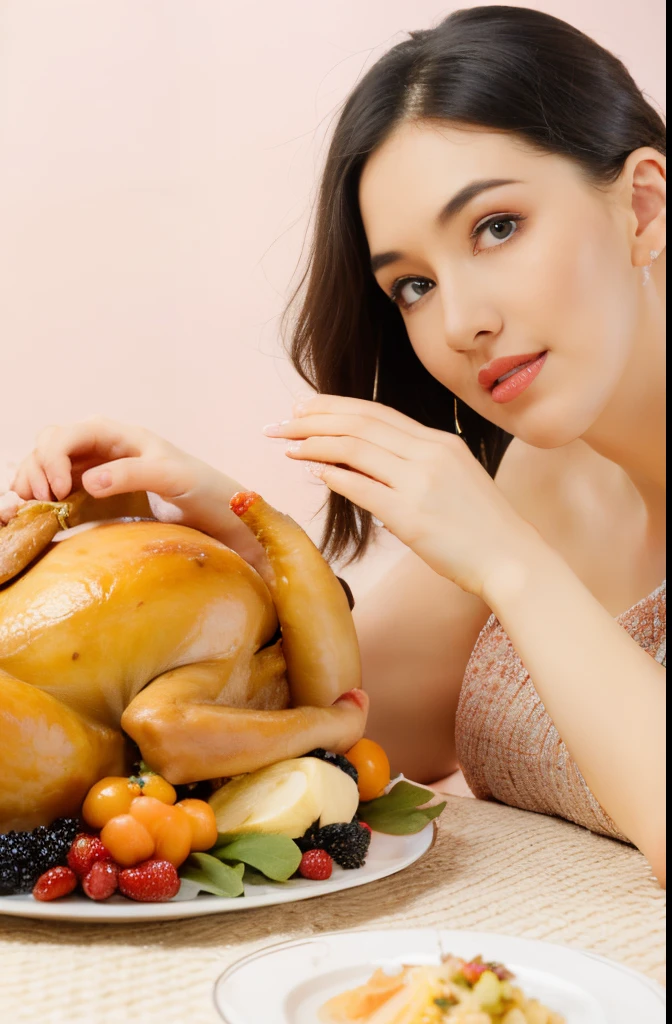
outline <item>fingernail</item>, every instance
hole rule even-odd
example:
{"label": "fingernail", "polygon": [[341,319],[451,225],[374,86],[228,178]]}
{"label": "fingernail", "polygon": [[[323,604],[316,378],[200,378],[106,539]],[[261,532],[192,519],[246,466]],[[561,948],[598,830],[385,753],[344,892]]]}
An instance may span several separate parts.
{"label": "fingernail", "polygon": [[87,481],[92,488],[96,489],[104,489],[110,486],[112,482],[112,478],[110,472],[104,472],[95,476],[89,481]]}
{"label": "fingernail", "polygon": [[317,477],[322,477],[324,470],[324,464],[315,462],[307,462],[303,464],[306,470],[306,471]]}
{"label": "fingernail", "polygon": [[286,445],[286,452],[293,454],[297,453],[301,451],[302,446],[301,442],[294,441]]}
{"label": "fingernail", "polygon": [[55,478],[52,484],[52,490],[56,497],[59,497],[59,495],[65,495],[67,490],[65,482],[62,478]]}
{"label": "fingernail", "polygon": [[282,432],[282,427],[286,426],[290,422],[289,420],[285,420],[280,422],[268,424],[263,427],[263,433],[267,435],[272,437],[277,435]]}

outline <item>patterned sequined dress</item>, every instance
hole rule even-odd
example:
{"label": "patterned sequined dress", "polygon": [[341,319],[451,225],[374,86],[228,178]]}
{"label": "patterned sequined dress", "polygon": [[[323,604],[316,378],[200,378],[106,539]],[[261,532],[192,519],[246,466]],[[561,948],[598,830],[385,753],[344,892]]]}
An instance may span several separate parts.
{"label": "patterned sequined dress", "polygon": [[[598,833],[626,840],[592,794],[551,720],[508,636],[497,619],[492,615],[480,634],[466,670],[457,713],[456,734],[458,758],[467,783],[476,797],[497,800],[512,806],[565,818]],[[621,625],[658,663],[666,665],[666,586],[664,582],[658,589],[616,619]]]}

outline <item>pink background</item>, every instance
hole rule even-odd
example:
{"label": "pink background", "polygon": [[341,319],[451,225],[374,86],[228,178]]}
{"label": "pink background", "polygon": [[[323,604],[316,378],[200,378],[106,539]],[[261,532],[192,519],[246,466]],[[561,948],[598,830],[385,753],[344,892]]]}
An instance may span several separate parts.
{"label": "pink background", "polygon": [[[278,339],[278,317],[296,270],[327,131],[338,106],[364,69],[410,29],[430,26],[453,9],[473,4],[416,0],[121,0],[0,0],[0,492],[9,481],[12,465],[32,447],[35,433],[48,423],[71,421],[97,412],[146,425],[254,487],[316,534],[322,487],[283,457],[284,446],[261,437],[262,424],[287,417],[294,397],[306,391],[283,356]],[[535,5],[575,24],[622,57],[642,88],[659,104],[664,97],[664,0],[552,0]],[[351,581],[369,584],[397,549],[389,537],[378,554],[348,573]]]}

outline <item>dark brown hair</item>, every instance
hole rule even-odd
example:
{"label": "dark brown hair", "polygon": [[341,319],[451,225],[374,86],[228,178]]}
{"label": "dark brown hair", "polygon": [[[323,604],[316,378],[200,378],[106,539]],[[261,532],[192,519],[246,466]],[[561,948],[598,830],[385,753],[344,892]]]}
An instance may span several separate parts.
{"label": "dark brown hair", "polygon": [[[358,205],[358,184],[365,161],[405,119],[430,119],[511,132],[541,150],[573,159],[596,185],[615,182],[629,154],[644,145],[665,152],[665,129],[662,119],[643,96],[621,61],[571,25],[536,10],[502,6],[483,6],[453,13],[432,30],[416,32],[382,57],[363,78],[345,103],[331,140],[319,193],[309,265],[288,312],[298,309],[291,336],[290,355],[299,373],[319,392],[371,399],[379,357],[378,400],[431,427],[454,432],[454,396],[425,369],[411,347],[399,310],[380,289],[370,269],[369,252]],[[331,492],[323,540],[325,555],[335,559],[349,550],[354,560],[364,552],[372,532],[372,515]],[[493,476],[511,437],[461,403],[458,414],[468,445]]]}

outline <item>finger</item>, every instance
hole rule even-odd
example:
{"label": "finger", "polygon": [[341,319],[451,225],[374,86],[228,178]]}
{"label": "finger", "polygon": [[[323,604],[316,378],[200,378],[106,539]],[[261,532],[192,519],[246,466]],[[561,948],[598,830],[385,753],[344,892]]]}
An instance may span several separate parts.
{"label": "finger", "polygon": [[46,452],[38,450],[35,455],[35,459],[43,474],[51,491],[58,500],[63,499],[72,492],[72,478],[71,459],[61,450],[54,450]]}
{"label": "finger", "polygon": [[334,492],[342,495],[359,507],[368,511],[390,530],[390,519],[394,518],[396,492],[382,483],[358,472],[327,464],[313,463],[310,471],[330,488]]}
{"label": "finger", "polygon": [[81,456],[91,465],[119,457],[140,455],[146,434],[142,429],[116,423],[103,417],[95,417],[88,420],[62,427],[56,426],[47,427],[38,436],[35,454],[37,462],[53,494],[58,498],[65,498],[73,488],[73,463],[78,461],[77,457]]}
{"label": "finger", "polygon": [[98,467],[103,464],[99,455],[92,455],[88,457],[78,456],[71,458],[71,486],[73,491],[82,486],[81,482],[84,474],[90,469]]}
{"label": "finger", "polygon": [[140,456],[147,445],[149,435],[143,428],[118,423],[103,417],[95,417],[63,427],[48,428],[39,435],[37,447],[41,457],[48,461],[60,454],[65,454],[71,458],[78,455],[90,455],[96,453],[106,461],[118,458]]}
{"label": "finger", "polygon": [[442,434],[442,432],[426,427],[410,417],[389,406],[367,400],[333,395],[317,395],[296,403],[293,409],[293,418],[298,419],[309,416],[318,415],[361,416],[373,419],[403,429],[413,436],[424,437],[433,434]]}
{"label": "finger", "polygon": [[18,485],[13,488],[26,500],[33,498],[42,501],[52,501],[52,496],[48,482],[34,452],[25,462],[23,468],[23,478],[20,485],[20,490]]}
{"label": "finger", "polygon": [[360,415],[339,415],[323,414],[295,419],[279,425],[279,432],[274,436],[281,436],[288,440],[304,440],[310,437],[333,436],[360,438],[389,451],[401,458],[409,460],[421,459],[429,454],[429,445],[434,443],[433,432],[415,423],[416,430],[410,433],[403,427]]}
{"label": "finger", "polygon": [[289,458],[344,466],[354,471],[361,473],[390,487],[399,487],[407,462],[389,451],[362,439],[353,437],[311,437],[306,440],[292,443],[288,447],[286,453]]}
{"label": "finger", "polygon": [[30,491],[30,486],[26,469],[26,465],[29,459],[25,459],[22,463],[17,471],[11,484],[11,490],[17,494],[24,501],[33,497]]}
{"label": "finger", "polygon": [[85,472],[82,476],[82,485],[93,497],[104,497],[138,491],[151,491],[163,497],[176,498],[185,494],[190,488],[191,482],[173,459],[141,458],[121,458],[100,465]]}

